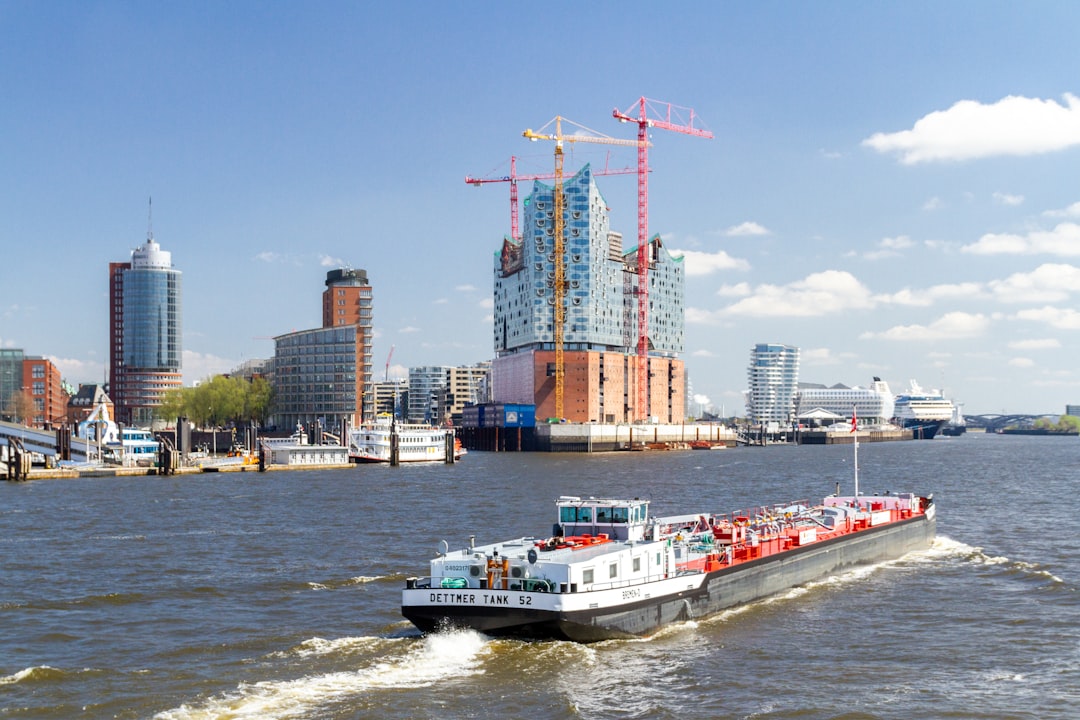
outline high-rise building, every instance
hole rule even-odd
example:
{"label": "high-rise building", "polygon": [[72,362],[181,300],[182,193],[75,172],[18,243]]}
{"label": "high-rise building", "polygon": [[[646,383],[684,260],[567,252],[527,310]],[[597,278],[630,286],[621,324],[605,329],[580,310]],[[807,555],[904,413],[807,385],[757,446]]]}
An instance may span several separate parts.
{"label": "high-rise building", "polygon": [[276,337],[272,384],[275,391],[275,421],[281,427],[288,428],[317,421],[327,428],[335,428],[344,420],[355,426],[374,416],[374,402],[372,368],[372,341],[373,319],[372,290],[364,270],[340,269],[328,272],[323,295],[323,327],[290,333]]}
{"label": "high-rise building", "polygon": [[755,424],[774,423],[783,426],[791,423],[794,417],[799,373],[799,348],[780,344],[759,343],[752,348],[748,373],[748,388],[746,402],[747,417]]}
{"label": "high-rise building", "polygon": [[[577,422],[624,422],[648,416],[662,422],[681,422],[685,417],[685,369],[682,361],[684,270],[682,259],[670,256],[658,235],[649,241],[649,300],[647,325],[649,333],[649,408],[635,408],[637,373],[637,251],[623,252],[621,234],[611,231],[608,207],[587,166],[563,183],[565,248],[564,417]],[[494,343],[496,355],[492,370],[493,401],[535,404],[538,419],[555,414],[554,277],[554,187],[537,182],[525,204],[522,241],[506,238],[494,259]]]}
{"label": "high-rise building", "polygon": [[115,404],[118,422],[130,425],[149,426],[165,392],[182,386],[181,272],[172,267],[171,253],[162,250],[150,232],[145,244],[133,251],[130,262],[110,263],[110,377],[109,394]]}

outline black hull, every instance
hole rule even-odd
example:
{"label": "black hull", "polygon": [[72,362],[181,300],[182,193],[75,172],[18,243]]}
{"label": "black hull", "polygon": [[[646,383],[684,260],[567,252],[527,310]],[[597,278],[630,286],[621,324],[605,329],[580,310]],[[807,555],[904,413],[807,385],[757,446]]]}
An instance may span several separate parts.
{"label": "black hull", "polygon": [[917,440],[922,439],[930,440],[935,437],[943,425],[943,421],[928,421],[908,420],[903,422],[902,427],[907,430],[911,430],[913,438]]}
{"label": "black hull", "polygon": [[696,587],[612,609],[598,608],[567,612],[508,607],[444,606],[403,606],[403,615],[423,631],[431,632],[450,627],[466,627],[494,636],[564,639],[582,642],[646,636],[671,623],[703,618],[726,609],[754,601],[855,566],[896,559],[910,552],[929,548],[935,536],[936,522],[933,517],[920,516],[844,536],[708,573],[700,585],[696,585],[699,575],[686,576]]}

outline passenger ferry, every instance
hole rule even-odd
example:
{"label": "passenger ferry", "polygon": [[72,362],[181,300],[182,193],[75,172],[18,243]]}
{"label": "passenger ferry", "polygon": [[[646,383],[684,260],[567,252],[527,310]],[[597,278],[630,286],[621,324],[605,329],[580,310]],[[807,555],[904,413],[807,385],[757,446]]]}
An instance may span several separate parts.
{"label": "passenger ferry", "polygon": [[161,444],[153,435],[151,431],[137,428],[121,427],[120,432],[120,442],[107,442],[104,453],[107,462],[111,462],[126,466],[153,467],[157,462]]}
{"label": "passenger ferry", "polygon": [[702,512],[652,518],[647,500],[562,496],[556,502],[556,521],[550,535],[524,537],[488,544],[452,548],[444,541],[426,576],[407,578],[402,597],[402,615],[425,633],[456,626],[474,629],[485,634],[567,639],[582,642],[646,636],[670,623],[701,618],[858,565],[894,559],[929,547],[935,537],[936,513],[932,498],[911,493],[863,495],[829,496],[815,506],[803,501],[758,507],[725,515]]}
{"label": "passenger ferry", "polygon": [[389,418],[379,418],[376,422],[352,429],[349,433],[349,457],[352,462],[363,463],[390,463],[392,459],[392,447],[396,440],[398,450],[398,462],[447,462],[448,442],[455,461],[461,459],[467,452],[451,428],[438,428],[422,424],[403,424]]}

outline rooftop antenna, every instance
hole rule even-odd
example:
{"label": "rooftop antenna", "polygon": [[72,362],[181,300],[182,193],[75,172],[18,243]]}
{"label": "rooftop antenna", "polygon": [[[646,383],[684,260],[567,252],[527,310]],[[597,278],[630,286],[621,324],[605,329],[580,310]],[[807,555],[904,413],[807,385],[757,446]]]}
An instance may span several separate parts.
{"label": "rooftop antenna", "polygon": [[152,223],[152,196],[150,196],[149,201],[148,220],[148,224],[147,241],[152,242],[154,238],[153,236]]}

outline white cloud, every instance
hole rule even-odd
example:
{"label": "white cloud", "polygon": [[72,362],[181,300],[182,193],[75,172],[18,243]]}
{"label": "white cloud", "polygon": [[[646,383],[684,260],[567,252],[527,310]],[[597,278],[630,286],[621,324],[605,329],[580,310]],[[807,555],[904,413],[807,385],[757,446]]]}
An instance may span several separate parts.
{"label": "white cloud", "polygon": [[993,192],[993,198],[996,203],[1007,206],[1019,206],[1024,202],[1025,198],[1021,195],[1015,195],[999,192]]}
{"label": "white cloud", "polygon": [[981,314],[972,314],[961,312],[950,312],[928,325],[917,325],[897,326],[880,333],[865,333],[859,336],[863,339],[878,339],[908,341],[941,340],[970,338],[982,335],[990,323],[990,319]]}
{"label": "white cloud", "polygon": [[234,360],[213,355],[189,350],[184,350],[182,354],[182,362],[183,380],[185,384],[189,385],[194,382],[201,381],[216,375],[227,373],[234,369],[239,363]]}
{"label": "white cloud", "polygon": [[929,306],[940,300],[947,299],[977,298],[983,296],[983,289],[981,284],[972,282],[967,283],[945,284],[914,290],[906,288],[895,293],[874,296],[874,301],[904,306],[923,307]]}
{"label": "white cloud", "polygon": [[940,197],[935,196],[924,202],[922,209],[926,211],[933,211],[942,209],[946,206],[944,201]]}
{"label": "white cloud", "polygon": [[1016,273],[1003,280],[996,280],[989,283],[990,288],[999,300],[1012,303],[1029,302],[1060,302],[1067,299],[1072,292],[1080,291],[1080,268],[1066,264],[1043,264],[1030,273]]}
{"label": "white cloud", "polygon": [[1026,235],[990,233],[982,236],[976,243],[963,246],[960,251],[974,254],[984,255],[1003,254],[1046,254],[1062,256],[1080,256],[1080,225],[1069,222],[1062,222],[1051,231],[1039,230],[1030,232]]}
{"label": "white cloud", "polygon": [[342,259],[323,254],[319,254],[319,263],[321,267],[344,268],[346,265]]}
{"label": "white cloud", "polygon": [[1080,312],[1070,308],[1063,309],[1047,306],[1040,309],[1023,310],[1016,314],[1017,319],[1043,323],[1059,329],[1076,330],[1080,329]]}
{"label": "white cloud", "polygon": [[829,348],[812,348],[800,350],[800,363],[809,366],[818,366],[835,365],[840,363],[841,359],[833,354]]}
{"label": "white cloud", "polygon": [[1034,361],[1030,358],[1018,357],[1009,360],[1007,364],[1014,367],[1025,368],[1031,367],[1035,365]]}
{"label": "white cloud", "polygon": [[1080,217],[1080,202],[1076,202],[1063,209],[1057,210],[1050,210],[1043,213],[1046,217]]}
{"label": "white cloud", "polygon": [[897,256],[901,254],[899,251],[910,248],[914,245],[913,241],[907,236],[899,236],[892,238],[887,237],[877,242],[877,250],[865,253],[864,258],[870,260],[877,260]]}
{"label": "white cloud", "polygon": [[[46,356],[58,369],[62,379],[76,386],[80,383],[105,383],[105,367],[103,363],[72,358],[61,358],[54,356]],[[0,341],[0,347],[5,346]]]}
{"label": "white cloud", "polygon": [[1034,339],[1009,342],[1007,346],[1011,349],[1022,350],[1032,350],[1053,349],[1060,348],[1061,344],[1059,340],[1055,338],[1046,338],[1042,339]]}
{"label": "white cloud", "polygon": [[683,256],[687,276],[700,276],[712,274],[713,272],[725,270],[748,270],[750,266],[746,260],[731,257],[723,250],[712,253],[692,250],[674,250],[669,251],[673,257]]}
{"label": "white cloud", "polygon": [[694,394],[692,400],[694,404],[705,406],[709,405],[711,401],[710,401],[709,397],[703,394]]}
{"label": "white cloud", "polygon": [[735,237],[748,236],[760,236],[770,234],[767,228],[755,222],[747,221],[738,225],[727,228],[723,234],[729,236]]}
{"label": "white cloud", "polygon": [[708,350],[704,349],[699,349],[691,353],[691,356],[696,357],[701,357],[710,358],[715,357],[714,353]]}
{"label": "white cloud", "polygon": [[265,251],[255,254],[255,259],[268,263],[273,263],[282,261],[283,257],[280,253],[269,251]]}
{"label": "white cloud", "polygon": [[494,305],[493,297],[488,297],[481,300],[478,304],[481,308],[488,309],[493,309]]}
{"label": "white cloud", "polygon": [[734,285],[724,284],[716,291],[716,295],[731,297],[744,297],[751,294],[751,286],[747,282],[742,282]]}
{"label": "white cloud", "polygon": [[470,284],[465,284],[461,285],[455,286],[455,290],[461,292],[472,292],[476,291],[476,287]]}
{"label": "white cloud", "polygon": [[446,298],[439,298],[435,300],[434,300],[432,304],[439,305],[448,304],[449,300]]}
{"label": "white cloud", "polygon": [[830,270],[812,274],[801,280],[782,286],[763,284],[754,288],[753,294],[719,311],[721,315],[805,317],[820,316],[851,309],[865,309],[873,306],[873,301],[869,290],[847,271]]}
{"label": "white cloud", "polygon": [[397,330],[401,334],[409,334],[413,333],[420,332],[420,328],[412,326],[406,326]]}
{"label": "white cloud", "polygon": [[863,141],[863,145],[879,152],[897,154],[903,164],[911,165],[923,162],[964,160],[1006,155],[1023,156],[1057,151],[1080,144],[1080,99],[1070,94],[1064,94],[1065,105],[1052,100],[1009,96],[991,104],[968,100],[959,101],[947,110],[933,112],[916,121],[912,129],[893,133],[876,133]]}

